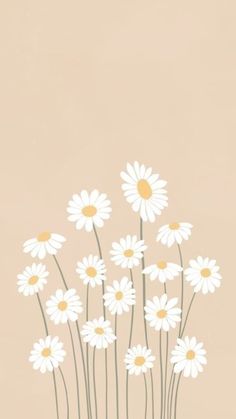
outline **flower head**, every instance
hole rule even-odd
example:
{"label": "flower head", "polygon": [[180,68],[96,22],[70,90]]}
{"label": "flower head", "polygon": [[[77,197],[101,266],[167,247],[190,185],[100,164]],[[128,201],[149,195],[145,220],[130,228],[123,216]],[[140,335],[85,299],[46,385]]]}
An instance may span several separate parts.
{"label": "flower head", "polygon": [[64,237],[58,234],[47,232],[42,232],[35,238],[30,239],[26,241],[23,245],[23,251],[26,253],[30,253],[32,257],[38,257],[39,259],[43,259],[45,258],[47,254],[54,255],[56,255],[57,251],[62,247],[62,242],[63,244],[66,240]]}
{"label": "flower head", "polygon": [[46,303],[47,308],[46,311],[52,321],[56,324],[62,323],[63,324],[69,320],[75,322],[78,318],[78,314],[83,311],[82,304],[80,298],[77,294],[75,289],[70,289],[64,292],[63,290],[59,289],[56,292]]}
{"label": "flower head", "polygon": [[147,349],[146,347],[142,347],[140,344],[138,345],[128,349],[126,354],[125,357],[124,361],[126,364],[126,368],[128,371],[130,375],[135,374],[135,375],[139,375],[142,373],[146,373],[148,369],[153,368],[153,363],[155,360],[155,356],[152,355],[152,353],[151,349]]}
{"label": "flower head", "polygon": [[122,186],[126,200],[131,204],[134,211],[139,213],[143,221],[147,221],[154,222],[157,215],[160,215],[163,209],[168,206],[168,199],[164,188],[167,182],[159,179],[159,174],[152,174],[152,168],[147,168],[143,165],[140,165],[137,161],[132,165],[127,162],[127,172],[121,171],[121,179],[125,182]]}
{"label": "flower head", "polygon": [[205,358],[206,352],[203,348],[203,343],[198,343],[195,337],[190,338],[187,336],[183,339],[177,338],[177,344],[172,352],[171,363],[175,364],[174,365],[174,372],[178,373],[182,371],[185,378],[190,376],[194,378],[197,377],[198,373],[203,371],[202,365],[205,365],[207,363],[206,356]]}
{"label": "flower head", "polygon": [[116,265],[120,265],[122,269],[123,268],[127,268],[131,269],[134,267],[139,265],[140,261],[143,257],[143,253],[147,248],[143,240],[138,240],[136,235],[132,236],[128,235],[124,238],[120,239],[119,243],[115,242],[112,243],[112,249],[109,253],[112,255],[111,259]]}
{"label": "flower head", "polygon": [[171,247],[174,243],[181,244],[183,240],[188,240],[191,234],[191,230],[193,226],[191,224],[183,222],[172,222],[172,223],[162,226],[159,230],[157,237],[157,241],[161,241],[162,244]]}
{"label": "flower head", "polygon": [[65,350],[61,348],[63,348],[63,343],[59,341],[59,339],[57,336],[53,338],[51,336],[47,336],[46,339],[39,339],[39,341],[34,344],[30,354],[29,361],[33,363],[33,369],[37,370],[39,369],[41,373],[45,373],[47,371],[53,371],[54,368],[58,368],[60,363],[62,363],[66,354]]}
{"label": "flower head", "polygon": [[88,258],[84,257],[81,262],[77,262],[77,266],[76,271],[79,275],[85,285],[89,284],[94,288],[96,284],[97,285],[101,285],[104,280],[105,282],[106,278],[106,268],[103,260],[101,259],[97,256],[89,255]]}
{"label": "flower head", "polygon": [[49,274],[46,270],[46,266],[40,263],[40,264],[33,263],[32,266],[28,266],[24,269],[23,273],[17,275],[18,281],[17,280],[18,289],[19,293],[21,293],[25,296],[33,295],[37,293],[42,290],[43,290],[44,286],[47,282],[47,278]]}
{"label": "flower head", "polygon": [[89,343],[92,347],[96,347],[97,349],[106,348],[107,348],[109,344],[113,343],[114,340],[116,340],[116,336],[114,335],[111,327],[110,326],[110,321],[106,320],[105,321],[103,317],[98,318],[100,319],[95,319],[91,321],[86,322],[82,329],[81,334],[83,337],[84,342]]}
{"label": "flower head", "polygon": [[203,294],[212,293],[214,292],[216,288],[220,287],[222,277],[219,273],[219,268],[216,264],[216,260],[212,260],[207,257],[205,258],[198,256],[196,260],[189,260],[190,267],[185,270],[184,272],[186,279],[194,288],[194,292],[202,292]]}
{"label": "flower head", "polygon": [[144,309],[146,313],[145,318],[149,323],[151,327],[155,328],[155,330],[163,330],[167,332],[172,328],[175,328],[177,322],[180,322],[181,318],[180,316],[181,312],[180,308],[175,307],[179,299],[173,298],[167,301],[167,296],[168,295],[164,294],[159,298],[155,296],[152,301],[148,300]]}
{"label": "flower head", "polygon": [[103,297],[105,301],[103,305],[107,306],[111,314],[116,314],[120,315],[124,312],[128,312],[130,306],[135,304],[135,290],[132,285],[132,283],[127,277],[123,277],[120,282],[115,280],[113,282],[112,286],[106,286],[106,292]]}
{"label": "flower head", "polygon": [[179,276],[180,272],[184,269],[182,267],[174,263],[170,263],[163,260],[159,260],[157,263],[146,267],[143,271],[143,273],[149,275],[151,281],[158,279],[161,283],[165,283],[168,280],[173,280],[175,276],[176,277]]}

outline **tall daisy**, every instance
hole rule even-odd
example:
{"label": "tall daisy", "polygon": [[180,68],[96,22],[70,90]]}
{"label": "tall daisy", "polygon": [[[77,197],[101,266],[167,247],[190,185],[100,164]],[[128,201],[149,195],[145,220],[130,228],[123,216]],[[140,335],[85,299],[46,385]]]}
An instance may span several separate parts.
{"label": "tall daisy", "polygon": [[97,349],[106,348],[107,348],[109,344],[113,343],[116,338],[110,326],[110,321],[106,320],[105,321],[103,317],[98,318],[100,319],[95,319],[91,321],[86,322],[82,329],[81,334],[83,337],[84,342],[89,343],[92,347],[96,347]]}
{"label": "tall daisy", "polygon": [[143,274],[147,274],[149,277],[151,281],[158,279],[161,283],[165,283],[168,280],[172,280],[176,277],[179,276],[180,272],[184,269],[182,267],[174,263],[167,262],[163,260],[159,260],[156,264],[153,264],[148,266],[143,270]]}
{"label": "tall daisy", "polygon": [[153,363],[155,360],[155,356],[152,355],[152,353],[151,349],[147,349],[146,347],[142,347],[140,344],[138,345],[128,349],[124,360],[127,369],[130,375],[135,374],[135,375],[139,375],[142,373],[146,373],[148,369],[153,368]]}
{"label": "tall daisy", "polygon": [[122,186],[126,200],[131,204],[134,211],[139,213],[143,221],[147,221],[154,222],[157,215],[160,215],[163,209],[168,206],[167,192],[164,188],[167,183],[166,181],[159,179],[159,174],[152,173],[152,168],[141,165],[137,161],[132,165],[127,162],[127,172],[121,171],[121,179],[125,182]]}
{"label": "tall daisy", "polygon": [[191,230],[193,226],[189,223],[183,222],[173,222],[171,223],[163,226],[159,229],[157,237],[157,241],[159,241],[164,245],[170,247],[174,244],[176,243],[180,245],[181,244],[183,240],[188,240],[191,234]]}
{"label": "tall daisy", "polygon": [[206,355],[206,351],[203,347],[203,343],[198,343],[195,337],[190,338],[187,336],[183,339],[177,338],[177,344],[172,352],[171,363],[175,364],[174,365],[174,372],[177,373],[183,372],[184,377],[190,377],[196,378],[199,373],[203,371],[202,365],[205,365],[207,362],[205,355]]}
{"label": "tall daisy", "polygon": [[101,285],[104,280],[105,282],[106,278],[106,268],[103,259],[101,259],[97,256],[94,256],[90,254],[88,257],[84,257],[81,261],[77,262],[77,266],[76,271],[79,275],[85,285],[86,285],[90,284],[93,289],[96,285]]}
{"label": "tall daisy", "polygon": [[30,354],[29,361],[33,363],[33,367],[36,371],[39,369],[41,373],[45,373],[47,371],[52,372],[54,368],[58,368],[60,363],[62,363],[66,354],[65,350],[63,348],[63,343],[59,341],[59,339],[57,336],[53,338],[51,336],[47,336],[46,339],[39,339],[39,341],[34,344]]}
{"label": "tall daisy", "polygon": [[68,320],[74,322],[78,319],[78,315],[83,311],[82,304],[80,298],[77,294],[75,289],[68,289],[65,293],[62,289],[58,289],[55,294],[51,296],[51,297],[46,303],[47,308],[46,311],[52,321],[56,324],[60,324],[60,323],[64,324],[68,322]]}
{"label": "tall daisy", "polygon": [[209,257],[203,258],[202,256],[198,256],[196,260],[191,259],[189,263],[190,267],[185,270],[184,272],[186,280],[194,287],[194,293],[201,292],[204,294],[210,293],[214,293],[216,288],[220,287],[222,277],[219,271],[220,268],[216,265],[216,261],[208,258]]}
{"label": "tall daisy", "polygon": [[108,309],[112,315],[116,314],[120,315],[124,312],[129,312],[129,307],[135,304],[135,290],[132,286],[132,282],[126,277],[122,277],[121,281],[114,280],[111,287],[109,284],[106,288],[106,292],[103,297],[105,301],[104,304]]}
{"label": "tall daisy", "polygon": [[180,313],[181,315],[181,308],[175,307],[178,301],[177,297],[169,300],[167,299],[167,295],[163,294],[159,299],[156,295],[152,300],[147,300],[146,305],[144,309],[146,313],[145,318],[149,323],[151,327],[155,328],[155,330],[163,330],[167,332],[172,328],[175,328],[177,323],[181,320]]}
{"label": "tall daisy", "polygon": [[43,290],[44,286],[47,282],[47,278],[49,274],[50,273],[46,270],[46,266],[40,263],[40,264],[33,263],[31,266],[27,266],[22,273],[17,275],[18,281],[17,280],[18,289],[19,293],[21,293],[25,296],[31,296]]}
{"label": "tall daisy", "polygon": [[51,233],[47,231],[46,231],[37,235],[37,237],[27,240],[23,245],[23,251],[26,253],[30,253],[32,257],[38,257],[39,259],[43,259],[45,258],[47,254],[52,255],[56,255],[57,251],[62,247],[62,244],[67,240],[63,236],[55,233]]}
{"label": "tall daisy", "polygon": [[140,261],[143,257],[143,253],[148,247],[144,244],[144,240],[138,240],[136,235],[132,236],[128,235],[125,238],[121,238],[119,242],[112,242],[112,249],[109,253],[112,255],[111,260],[117,265],[121,266],[121,268],[126,268],[131,269],[134,267],[139,265]]}

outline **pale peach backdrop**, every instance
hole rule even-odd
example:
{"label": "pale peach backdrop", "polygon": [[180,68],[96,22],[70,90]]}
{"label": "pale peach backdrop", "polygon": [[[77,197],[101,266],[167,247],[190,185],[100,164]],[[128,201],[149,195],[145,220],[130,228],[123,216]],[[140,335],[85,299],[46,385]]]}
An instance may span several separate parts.
{"label": "pale peach backdrop", "polygon": [[[1,353],[1,417],[8,419],[22,418],[27,419],[56,418],[51,375],[44,376],[32,370],[27,358],[33,342],[43,335],[44,329],[35,298],[25,298],[16,293],[16,276],[32,259],[22,253],[22,243],[44,229],[64,234],[67,239],[59,258],[70,286],[75,286],[84,301],[85,289],[75,274],[75,262],[87,253],[97,251],[93,235],[78,231],[67,221],[66,206],[71,194],[85,188],[96,188],[107,193],[112,201],[113,216],[99,232],[109,273],[109,281],[124,274],[110,263],[108,254],[112,241],[128,233],[135,234],[138,230],[138,220],[122,196],[119,174],[127,162],[137,160],[153,167],[168,183],[169,206],[154,225],[145,225],[145,236],[148,243],[147,263],[158,257],[167,256],[178,263],[177,249],[168,250],[154,241],[160,224],[174,220],[192,222],[194,228],[191,240],[183,246],[184,262],[200,254],[216,259],[223,275],[222,288],[213,295],[197,297],[186,332],[204,341],[208,354],[208,365],[197,380],[183,380],[179,402],[179,419],[235,419],[235,266],[235,209],[236,59],[235,55],[236,27],[236,9],[234,0],[134,1],[130,0],[108,1],[9,0],[1,3],[0,12],[1,76],[0,80],[1,202]],[[131,419],[143,419],[143,380],[132,377]],[[74,378],[67,327],[51,328],[65,341],[69,355],[64,366],[66,376],[71,385],[70,395],[75,417]],[[127,343],[127,323],[130,315],[125,315],[119,324],[120,335],[119,344],[120,382],[124,379],[123,356]],[[42,296],[43,302],[61,283],[52,260],[46,259],[51,281]],[[144,343],[142,317],[136,317],[134,343]],[[101,315],[100,289],[94,294],[90,317]],[[114,388],[113,347],[109,356],[110,390]],[[163,292],[159,284],[147,282],[148,296]],[[139,268],[135,272],[139,310],[141,301],[141,277]],[[100,379],[99,409],[103,409],[102,388],[102,357],[99,366]],[[113,391],[110,391],[109,419],[115,419]],[[157,336],[149,329],[150,343],[157,354]],[[155,389],[159,386],[159,362],[154,367]],[[124,418],[124,387],[122,383],[121,400],[121,419]],[[179,289],[176,281],[169,293],[174,296]],[[65,404],[61,392],[60,407]],[[191,297],[188,286],[187,298]]]}

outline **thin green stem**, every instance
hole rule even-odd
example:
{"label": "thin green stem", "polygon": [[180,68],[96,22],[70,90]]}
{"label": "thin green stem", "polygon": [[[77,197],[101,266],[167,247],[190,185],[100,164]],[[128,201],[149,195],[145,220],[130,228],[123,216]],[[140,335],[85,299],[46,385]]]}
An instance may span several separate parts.
{"label": "thin green stem", "polygon": [[184,333],[187,322],[189,315],[194,299],[196,295],[196,293],[194,292],[189,305],[186,316],[185,320],[181,333],[180,337],[182,338],[182,337]]}
{"label": "thin green stem", "polygon": [[[116,339],[114,344],[115,356],[115,368],[116,386],[116,418],[119,419],[119,389],[118,372],[118,364],[117,347],[117,339]],[[117,336],[117,314],[115,314],[115,336]]]}
{"label": "thin green stem", "polygon": [[179,338],[181,335],[182,322],[183,314],[184,296],[184,280],[183,263],[183,259],[181,249],[179,244],[177,244],[180,260],[181,268],[182,266],[181,277],[181,320],[179,326]]}
{"label": "thin green stem", "polygon": [[86,396],[87,408],[88,418],[92,418],[91,410],[91,406],[89,402],[88,385],[86,374],[86,370],[84,353],[83,348],[81,336],[79,327],[78,320],[76,322],[77,335],[78,334],[80,348],[82,361],[83,368],[84,382],[85,380]]}
{"label": "thin green stem", "polygon": [[159,350],[160,368],[160,379],[161,397],[160,415],[160,419],[163,419],[163,373],[162,356],[162,332],[160,329],[159,338]]}
{"label": "thin green stem", "polygon": [[69,419],[69,403],[68,392],[67,388],[66,383],[63,372],[62,371],[61,367],[59,367],[59,372],[60,372],[64,387],[66,396],[67,413],[67,419]]}
{"label": "thin green stem", "polygon": [[[129,377],[128,370],[126,370],[126,419],[130,418],[129,417],[129,388],[128,390],[129,382]],[[129,348],[131,347],[132,337],[133,332],[134,314],[134,305],[132,305],[131,312],[131,321],[129,338],[128,347]],[[130,270],[130,274],[132,285],[133,288],[133,273],[131,268]]]}
{"label": "thin green stem", "polygon": [[169,335],[167,331],[166,333],[166,350],[165,367],[164,384],[164,398],[163,396],[164,403],[164,407],[163,418],[165,419],[166,417],[166,411],[167,407],[166,406],[167,388],[167,383],[168,365],[168,353]]}
{"label": "thin green stem", "polygon": [[79,419],[81,418],[80,409],[80,397],[79,388],[78,371],[76,357],[75,348],[74,343],[73,336],[69,321],[67,322],[70,335],[72,348],[74,361],[75,372],[76,380],[77,399],[78,411],[78,417]]}
{"label": "thin green stem", "polygon": [[66,289],[67,290],[69,289],[64,276],[62,270],[58,261],[55,255],[53,255],[53,258],[56,264],[58,269],[61,276],[61,278]]}
{"label": "thin green stem", "polygon": [[93,356],[93,376],[94,392],[95,409],[95,419],[99,418],[98,417],[97,404],[97,397],[96,386],[95,369],[95,358],[96,348],[94,345]]}
{"label": "thin green stem", "polygon": [[143,373],[144,378],[145,392],[145,407],[144,414],[144,418],[147,419],[147,399],[148,395],[147,390],[147,383],[145,373]]}
{"label": "thin green stem", "polygon": [[176,389],[175,403],[174,410],[174,419],[178,418],[177,417],[177,407],[178,393],[180,381],[182,374],[183,373],[180,373],[178,379]]}

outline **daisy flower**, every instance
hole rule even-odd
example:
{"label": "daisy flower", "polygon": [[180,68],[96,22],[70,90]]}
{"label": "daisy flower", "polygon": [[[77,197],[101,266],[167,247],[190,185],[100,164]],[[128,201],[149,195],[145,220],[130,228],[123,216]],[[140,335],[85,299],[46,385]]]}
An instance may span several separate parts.
{"label": "daisy flower", "polygon": [[112,286],[106,286],[106,292],[103,297],[105,301],[103,305],[107,306],[112,315],[116,314],[120,315],[124,312],[128,312],[130,306],[135,304],[135,290],[132,286],[132,282],[126,277],[123,277],[120,282],[114,280]]}
{"label": "daisy flower", "polygon": [[138,345],[128,349],[126,354],[125,357],[124,361],[126,364],[126,368],[128,371],[130,375],[135,374],[135,375],[139,375],[142,373],[146,373],[148,369],[153,368],[153,362],[155,361],[155,357],[151,353],[151,349],[147,349],[146,347],[142,347],[140,344]]}
{"label": "daisy flower", "polygon": [[39,339],[39,341],[34,344],[30,354],[29,361],[33,363],[33,369],[37,370],[39,369],[41,373],[45,373],[47,371],[53,371],[53,369],[59,367],[59,364],[63,362],[66,354],[65,350],[61,348],[63,348],[63,343],[59,341],[59,339],[57,336],[53,338],[51,336],[47,336],[46,339]]}
{"label": "daisy flower", "polygon": [[157,241],[161,241],[162,244],[171,247],[174,243],[181,244],[183,240],[188,240],[191,234],[191,230],[193,226],[191,224],[183,222],[174,222],[163,226],[159,229],[157,237]]}
{"label": "daisy flower", "polygon": [[47,282],[47,278],[50,272],[46,271],[46,266],[40,263],[40,264],[33,263],[32,266],[28,266],[24,269],[23,273],[17,275],[18,281],[17,280],[18,289],[19,293],[21,293],[25,296],[33,295],[39,292],[39,291],[43,290],[44,286]]}
{"label": "daisy flower", "polygon": [[206,356],[205,358],[206,352],[203,348],[203,343],[198,343],[195,337],[190,338],[187,336],[183,339],[177,338],[177,344],[172,352],[171,363],[175,364],[174,367],[174,372],[177,373],[183,372],[184,377],[188,377],[190,376],[194,378],[197,377],[198,373],[203,371],[202,365],[205,365],[207,363]]}
{"label": "daisy flower", "polygon": [[177,297],[169,300],[167,299],[167,295],[163,294],[159,299],[156,295],[152,301],[148,300],[144,309],[146,313],[145,318],[149,323],[151,327],[155,328],[155,330],[163,330],[167,332],[172,328],[175,328],[177,322],[180,322],[181,318],[180,316],[181,312],[180,308],[175,307],[178,301]]}
{"label": "daisy flower", "polygon": [[95,319],[91,321],[86,322],[82,329],[81,334],[83,337],[84,342],[89,343],[92,347],[96,347],[97,349],[106,348],[115,340],[116,340],[116,336],[114,335],[111,327],[110,326],[110,321],[106,320],[105,321],[103,317],[98,318],[100,319]]}
{"label": "daisy flower", "polygon": [[126,200],[131,204],[134,211],[139,213],[143,221],[147,221],[154,222],[157,215],[160,215],[163,209],[168,206],[167,192],[164,188],[167,183],[166,181],[159,179],[159,174],[152,173],[152,168],[147,168],[143,165],[140,165],[137,161],[132,165],[127,162],[127,172],[122,171],[120,175],[122,179],[125,183],[122,186]]}
{"label": "daisy flower", "polygon": [[88,258],[84,257],[81,262],[77,262],[77,266],[76,271],[79,275],[85,285],[89,284],[94,288],[96,284],[97,285],[101,285],[104,280],[105,282],[106,278],[106,268],[103,260],[101,259],[97,256],[89,255]]}
{"label": "daisy flower", "polygon": [[189,265],[191,266],[184,271],[186,279],[194,288],[194,292],[200,292],[200,291],[204,294],[210,293],[214,293],[215,289],[216,288],[220,287],[222,277],[219,273],[219,268],[216,264],[216,260],[212,260],[207,257],[205,258],[198,256],[196,260],[190,260]]}
{"label": "daisy flower", "polygon": [[146,267],[141,273],[149,275],[151,281],[152,281],[158,278],[161,283],[165,283],[168,280],[173,280],[175,276],[179,276],[179,274],[183,269],[182,267],[174,263],[171,263],[161,260],[156,263]]}
{"label": "daisy flower", "polygon": [[56,292],[46,303],[47,308],[46,311],[52,321],[56,324],[62,323],[63,324],[69,320],[75,322],[78,318],[78,314],[83,311],[82,304],[80,298],[77,294],[75,289],[70,289],[65,292],[59,288]]}
{"label": "daisy flower", "polygon": [[112,243],[112,249],[109,253],[112,255],[111,259],[116,265],[120,265],[122,269],[123,268],[127,268],[131,269],[135,266],[139,265],[140,261],[143,257],[143,253],[147,248],[143,240],[138,240],[136,235],[132,236],[128,235],[124,238],[120,239],[119,243],[115,242]]}
{"label": "daisy flower", "polygon": [[47,232],[42,232],[35,238],[30,239],[26,241],[23,245],[23,251],[26,253],[30,253],[32,257],[38,257],[39,259],[43,259],[45,258],[47,254],[54,255],[56,255],[57,251],[62,247],[62,242],[63,244],[66,240],[64,237],[58,234]]}
{"label": "daisy flower", "polygon": [[74,194],[68,204],[67,212],[70,214],[68,220],[76,223],[76,229],[80,230],[84,228],[88,232],[92,231],[94,225],[98,227],[103,227],[104,221],[110,218],[111,210],[111,202],[107,199],[107,195],[104,193],[100,193],[95,189],[89,194],[86,190],[81,191],[80,195]]}

